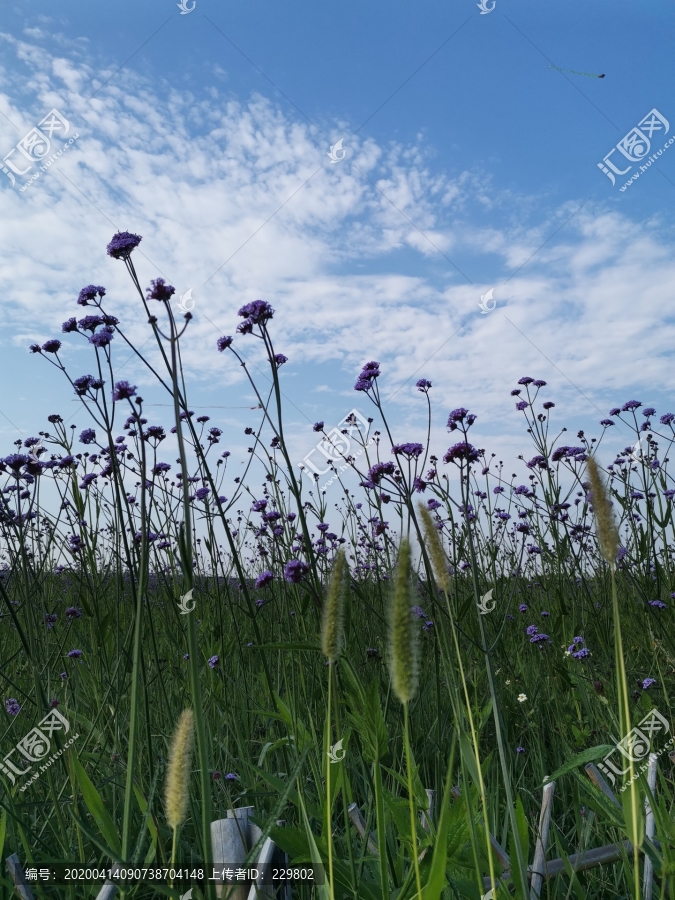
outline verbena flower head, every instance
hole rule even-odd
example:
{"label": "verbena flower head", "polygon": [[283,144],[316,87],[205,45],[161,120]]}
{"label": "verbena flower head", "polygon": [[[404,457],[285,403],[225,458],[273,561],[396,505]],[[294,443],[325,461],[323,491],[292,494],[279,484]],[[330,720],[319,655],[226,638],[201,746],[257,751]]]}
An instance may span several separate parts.
{"label": "verbena flower head", "polygon": [[368,480],[374,484],[378,484],[383,476],[388,475],[394,475],[396,468],[393,462],[387,461],[389,462],[380,462],[373,465],[368,472]]}
{"label": "verbena flower head", "polygon": [[146,300],[168,301],[175,292],[175,288],[169,284],[162,278],[151,280],[151,287],[148,288],[146,292]]}
{"label": "verbena flower head", "polygon": [[314,423],[313,427],[313,431],[319,433],[323,432],[324,427],[324,423],[325,422],[322,421]]}
{"label": "verbena flower head", "polygon": [[417,381],[416,386],[419,391],[427,393],[430,388],[432,387],[432,383],[426,379],[421,379]]}
{"label": "verbena flower head", "polygon": [[131,252],[138,246],[142,239],[141,236],[126,231],[116,233],[107,246],[107,254],[113,258],[126,260],[130,258]]}
{"label": "verbena flower head", "polygon": [[424,449],[422,444],[418,443],[405,443],[401,444],[393,445],[391,452],[395,455],[403,455],[409,458],[417,459],[422,454]]}
{"label": "verbena flower head", "polygon": [[88,301],[94,301],[97,296],[101,299],[105,296],[106,290],[103,286],[88,285],[81,290],[78,296],[77,303],[84,306],[88,305]]}
{"label": "verbena flower head", "polygon": [[90,444],[96,440],[96,434],[94,429],[89,428],[82,431],[79,438],[79,441],[84,444]]}
{"label": "verbena flower head", "polygon": [[41,349],[45,352],[52,353],[57,353],[62,345],[60,341],[56,339],[50,339],[43,344]]}
{"label": "verbena flower head", "polygon": [[284,578],[287,582],[296,584],[301,582],[303,578],[309,570],[308,566],[300,560],[294,559],[287,562],[284,568]]}
{"label": "verbena flower head", "polygon": [[649,601],[649,605],[653,608],[660,609],[667,609],[667,604],[657,598],[656,600]]}
{"label": "verbena flower head", "polygon": [[107,326],[100,331],[93,334],[89,339],[89,343],[93,344],[98,350],[109,345],[113,338],[113,329]]}
{"label": "verbena flower head", "polygon": [[219,352],[223,352],[223,351],[231,346],[233,339],[231,336],[220,336],[217,341],[217,348]]}
{"label": "verbena flower head", "polygon": [[274,360],[277,366],[278,367],[279,367],[288,361],[288,357],[282,354],[277,354],[274,356]]}
{"label": "verbena flower head", "polygon": [[208,664],[211,669],[213,669],[218,665],[219,661],[219,656],[215,655],[208,659]]}
{"label": "verbena flower head", "polygon": [[447,450],[443,458],[444,463],[455,462],[459,461],[474,462],[479,459],[479,453],[477,449],[467,441],[463,441],[454,445]]}
{"label": "verbena flower head", "polygon": [[77,331],[77,321],[75,317],[72,317],[66,321],[62,325],[62,333],[71,333]]}
{"label": "verbena flower head", "polygon": [[237,314],[245,319],[237,328],[237,331],[242,334],[252,333],[253,325],[263,325],[272,318],[274,314],[274,310],[269,303],[261,300],[257,300],[243,306]]}
{"label": "verbena flower head", "polygon": [[82,612],[76,607],[72,606],[65,609],[65,615],[69,620],[77,619],[82,617]]}
{"label": "verbena flower head", "polygon": [[8,714],[14,716],[18,715],[21,709],[19,702],[14,698],[8,698],[5,702],[5,707]]}
{"label": "verbena flower head", "polygon": [[83,651],[79,649],[73,649],[67,653],[67,657],[70,658],[78,658],[82,657],[83,653]]}
{"label": "verbena flower head", "polygon": [[354,389],[358,391],[368,391],[373,385],[373,381],[381,375],[378,361],[369,361],[364,365],[356,383]]}
{"label": "verbena flower head", "polygon": [[656,679],[652,678],[647,678],[643,680],[642,685],[642,689],[644,690],[648,690],[652,685],[656,684]]}
{"label": "verbena flower head", "polygon": [[269,571],[263,571],[256,579],[255,584],[255,588],[260,589],[266,586],[272,582],[274,578],[274,574]]}
{"label": "verbena flower head", "polygon": [[132,386],[128,381],[120,381],[115,384],[113,394],[113,399],[115,402],[126,399],[132,398],[136,392],[136,386]]}

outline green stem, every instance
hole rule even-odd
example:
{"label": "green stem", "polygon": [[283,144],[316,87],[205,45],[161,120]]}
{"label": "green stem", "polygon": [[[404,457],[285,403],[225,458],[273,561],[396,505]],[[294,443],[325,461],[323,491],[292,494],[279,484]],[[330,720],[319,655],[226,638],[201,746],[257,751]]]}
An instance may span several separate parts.
{"label": "green stem", "polygon": [[405,749],[408,787],[410,820],[411,836],[411,847],[413,859],[418,900],[422,900],[422,893],[420,873],[419,868],[415,806],[413,791],[411,750],[410,746],[409,729],[409,716],[408,703],[403,703],[404,714]]}

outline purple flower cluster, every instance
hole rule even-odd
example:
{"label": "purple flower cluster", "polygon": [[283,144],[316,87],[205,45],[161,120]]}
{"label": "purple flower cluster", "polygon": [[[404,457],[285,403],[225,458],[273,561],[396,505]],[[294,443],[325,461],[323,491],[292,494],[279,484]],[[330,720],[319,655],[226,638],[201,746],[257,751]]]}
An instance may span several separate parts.
{"label": "purple flower cluster", "polygon": [[274,314],[274,310],[269,303],[261,300],[257,300],[243,306],[238,312],[239,316],[244,318],[244,321],[238,325],[237,330],[239,334],[248,334],[252,333],[254,325],[264,326],[267,321],[272,319]]}
{"label": "purple flower cluster", "polygon": [[373,385],[374,380],[380,375],[379,362],[371,361],[364,365],[355,385],[353,390],[367,392]]}

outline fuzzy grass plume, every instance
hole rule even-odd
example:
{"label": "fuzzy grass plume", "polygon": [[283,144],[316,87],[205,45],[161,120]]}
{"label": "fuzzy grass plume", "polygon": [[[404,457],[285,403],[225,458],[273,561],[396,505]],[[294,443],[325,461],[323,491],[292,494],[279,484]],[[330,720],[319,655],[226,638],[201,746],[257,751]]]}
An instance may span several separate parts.
{"label": "fuzzy grass plume", "polygon": [[436,585],[447,595],[449,584],[447,560],[439,535],[430,512],[424,504],[420,503],[418,508],[423,525],[427,550],[431,559]]}
{"label": "fuzzy grass plume", "polygon": [[336,557],[324,609],[323,624],[321,637],[323,653],[332,664],[336,660],[342,647],[344,626],[344,611],[346,583],[349,573],[347,561],[343,550],[340,550]]}
{"label": "fuzzy grass plume", "polygon": [[606,486],[603,480],[598,466],[593,456],[589,456],[587,462],[587,472],[590,484],[590,490],[596,522],[597,537],[600,550],[603,556],[610,566],[614,567],[620,544],[620,540]]}
{"label": "fuzzy grass plume", "polygon": [[417,686],[418,669],[417,662],[417,636],[412,612],[411,563],[411,548],[407,538],[401,541],[394,583],[394,588],[390,624],[390,668],[394,693],[402,704],[406,704],[414,697]]}
{"label": "fuzzy grass plume", "polygon": [[181,715],[174,733],[168,764],[165,791],[165,807],[167,822],[175,832],[178,827],[186,818],[189,798],[189,785],[191,764],[194,742],[194,715],[192,709],[185,709]]}

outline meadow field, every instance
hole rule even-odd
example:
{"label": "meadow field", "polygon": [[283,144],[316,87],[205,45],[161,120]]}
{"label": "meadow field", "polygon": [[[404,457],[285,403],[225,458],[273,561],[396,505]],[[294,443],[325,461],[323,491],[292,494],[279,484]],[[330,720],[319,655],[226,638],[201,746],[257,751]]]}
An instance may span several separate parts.
{"label": "meadow field", "polygon": [[[432,385],[423,378],[416,384],[432,420],[448,418],[448,450],[436,458],[428,444],[391,434],[377,387],[386,376],[376,361],[366,363],[354,388],[384,423],[381,433],[353,424],[351,435],[363,452],[343,459],[358,478],[331,489],[330,500],[299,471],[286,446],[279,370],[288,360],[274,347],[274,309],[262,299],[240,309],[237,331],[204,352],[235,353],[248,342],[263,341],[270,381],[257,380],[239,355],[260,404],[260,426],[249,430],[250,466],[232,478],[224,430],[190,410],[180,362],[180,337],[192,317],[173,318],[172,287],[159,278],[145,289],[132,266],[138,235],[115,234],[107,252],[127,268],[158,350],[150,359],[135,351],[174,405],[171,421],[153,422],[134,384],[113,379],[113,354],[129,343],[100,286],[84,287],[59,337],[32,347],[36,365],[54,365],[63,377],[65,401],[74,391],[91,415],[91,425],[78,435],[56,414],[2,458],[0,668],[3,700],[0,757],[0,847],[3,859],[16,852],[25,869],[58,862],[95,866],[191,867],[213,859],[210,826],[234,808],[248,806],[259,829],[250,862],[270,835],[294,867],[315,863],[324,883],[291,885],[292,897],[379,900],[503,897],[592,898],[673,897],[675,878],[670,693],[675,687],[675,529],[669,460],[675,415],[627,399],[572,445],[555,417],[546,383],[529,377],[503,387],[505,400],[524,421],[521,476],[472,443],[473,410],[434,407]],[[555,780],[546,855],[563,863],[540,887],[530,883],[545,780]],[[63,340],[90,344],[90,374],[68,371],[59,354]],[[575,873],[570,856],[619,843],[615,860]],[[37,896],[96,897],[101,885],[36,885]],[[181,896],[190,885],[127,885],[124,897]],[[618,423],[630,436],[624,451],[610,454],[601,437]],[[655,788],[649,789],[645,771],[650,753],[658,754]],[[594,762],[608,790],[601,790],[583,768]],[[0,890],[8,898],[15,888],[3,865]],[[214,887],[195,884],[193,896],[215,896]],[[177,448],[166,462],[163,441]]]}

